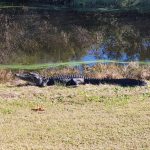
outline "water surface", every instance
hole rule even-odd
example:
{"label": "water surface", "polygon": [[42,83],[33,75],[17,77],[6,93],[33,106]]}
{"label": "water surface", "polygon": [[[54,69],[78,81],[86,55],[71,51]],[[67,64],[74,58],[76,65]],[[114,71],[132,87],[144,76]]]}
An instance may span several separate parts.
{"label": "water surface", "polygon": [[108,14],[97,13],[91,12],[93,13],[62,11],[54,11],[30,9],[26,7],[22,8],[0,9],[0,64],[36,64],[43,63],[60,62],[77,61],[98,60],[102,59],[107,60],[132,61],[150,61],[150,22],[149,15],[135,14],[114,14],[106,13]]}

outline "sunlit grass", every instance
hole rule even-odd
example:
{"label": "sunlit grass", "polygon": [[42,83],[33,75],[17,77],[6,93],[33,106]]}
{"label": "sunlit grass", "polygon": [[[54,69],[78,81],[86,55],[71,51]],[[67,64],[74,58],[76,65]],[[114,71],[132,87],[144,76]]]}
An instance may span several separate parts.
{"label": "sunlit grass", "polygon": [[[98,78],[102,79],[103,78],[108,78],[112,79],[125,78],[139,79],[146,80],[150,80],[150,65],[148,65],[144,64],[144,65],[137,62],[132,62],[125,64],[109,63],[93,63],[95,62],[89,64],[89,62],[83,62],[85,63],[79,62],[74,62],[70,63],[58,63],[49,65],[49,68],[45,69],[44,70],[43,64],[39,65],[39,66],[20,66],[21,67],[11,65],[6,67],[7,66],[3,67],[4,69],[0,69],[0,82],[6,82],[15,81],[14,76],[15,73],[32,72],[36,72],[46,77],[52,76],[65,75],[77,75],[81,74],[87,77]],[[11,68],[11,67],[16,69],[6,69],[7,68]],[[20,69],[20,68],[24,68],[25,69]]]}
{"label": "sunlit grass", "polygon": [[[117,86],[103,85],[98,86],[86,85],[80,86],[76,88],[69,88],[62,86],[56,86],[41,88],[30,86],[16,87],[18,83],[12,84],[6,83],[8,84],[0,84],[0,133],[1,149],[45,149],[55,149],[53,150],[62,149],[131,149],[149,149],[150,147],[149,141],[150,137],[149,133],[150,131],[150,85],[143,87],[137,87],[133,88],[129,87],[125,88]],[[37,108],[42,107],[45,111],[32,111],[33,108]]]}
{"label": "sunlit grass", "polygon": [[[92,61],[82,61],[68,62],[52,63],[39,64],[23,65],[14,65],[16,64],[10,65],[6,65],[0,64],[0,69],[14,69],[29,70],[33,70],[44,69],[52,67],[68,66],[74,66],[87,64],[87,65],[99,63],[108,63],[123,64],[128,64],[131,62],[125,62],[114,60],[96,60]],[[139,62],[134,62],[142,65],[150,65],[150,62],[143,62],[137,61]]]}

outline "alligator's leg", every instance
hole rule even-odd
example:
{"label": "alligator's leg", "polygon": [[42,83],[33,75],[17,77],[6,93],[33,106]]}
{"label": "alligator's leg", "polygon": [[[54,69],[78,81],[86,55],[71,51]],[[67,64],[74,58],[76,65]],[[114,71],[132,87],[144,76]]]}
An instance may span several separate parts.
{"label": "alligator's leg", "polygon": [[55,82],[53,78],[48,78],[47,86],[50,86],[55,85]]}
{"label": "alligator's leg", "polygon": [[72,79],[70,80],[66,83],[66,86],[78,86],[77,82],[76,82]]}
{"label": "alligator's leg", "polygon": [[47,86],[48,82],[49,82],[49,78],[47,78],[43,77],[41,82],[39,84],[35,84],[40,87],[44,87]]}
{"label": "alligator's leg", "polygon": [[73,78],[69,80],[66,84],[66,86],[77,86],[81,84],[84,84],[84,78]]}

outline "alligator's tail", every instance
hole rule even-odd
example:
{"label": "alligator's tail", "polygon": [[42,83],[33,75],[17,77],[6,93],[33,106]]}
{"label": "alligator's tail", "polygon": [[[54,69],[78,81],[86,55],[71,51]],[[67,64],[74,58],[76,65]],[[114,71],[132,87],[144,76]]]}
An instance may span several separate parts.
{"label": "alligator's tail", "polygon": [[85,78],[85,84],[94,84],[92,85],[106,84],[119,85],[124,87],[131,86],[131,87],[138,86],[144,86],[148,84],[144,81],[135,79],[121,78],[123,79],[110,79],[106,78],[102,79],[90,78]]}

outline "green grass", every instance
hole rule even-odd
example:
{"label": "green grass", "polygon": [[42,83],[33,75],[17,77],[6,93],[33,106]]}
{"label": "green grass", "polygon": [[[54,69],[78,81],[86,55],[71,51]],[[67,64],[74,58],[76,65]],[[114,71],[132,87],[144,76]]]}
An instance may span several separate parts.
{"label": "green grass", "polygon": [[[90,85],[83,85],[76,88],[69,88],[62,86],[56,86],[40,88],[32,86],[24,86],[16,87],[17,84],[24,84],[17,81],[14,83],[0,84],[0,133],[1,149],[13,150],[12,149],[18,150],[23,149],[41,149],[45,150],[50,149],[87,149],[85,150],[94,149],[133,149],[146,150],[150,149],[150,105],[150,83],[144,87],[137,87],[133,88],[129,87],[124,88],[119,86],[107,85],[94,86]],[[31,111],[33,108],[37,108],[41,107],[46,111],[40,112]]]}
{"label": "green grass", "polygon": [[97,8],[79,7],[72,7],[62,6],[46,5],[41,5],[36,3],[28,6],[20,5],[16,5],[12,3],[4,3],[0,2],[0,7],[1,9],[16,8],[22,8],[27,7],[29,9],[37,9],[35,10],[40,9],[44,10],[61,11],[65,11],[69,10],[81,12],[97,12],[102,13],[100,12],[109,13],[126,13],[124,12],[130,13],[128,12],[133,13],[133,12],[136,13],[148,13],[150,12],[149,10],[149,6],[139,7],[134,7],[126,8],[128,7],[122,8],[111,8],[107,7],[101,8],[102,7]]}
{"label": "green grass", "polygon": [[[0,64],[0,69],[10,69],[14,70],[12,69],[19,70],[17,69],[24,70],[33,70],[44,69],[52,67],[68,66],[76,66],[86,64],[90,64],[103,63],[107,63],[122,64],[128,64],[131,62],[123,62],[115,60],[96,60],[92,61],[82,61],[68,62],[52,63],[38,64],[22,65],[14,65],[16,64],[10,65],[4,65]],[[150,63],[150,62],[143,62],[137,61],[139,62],[134,62],[142,65],[149,65]]]}

